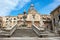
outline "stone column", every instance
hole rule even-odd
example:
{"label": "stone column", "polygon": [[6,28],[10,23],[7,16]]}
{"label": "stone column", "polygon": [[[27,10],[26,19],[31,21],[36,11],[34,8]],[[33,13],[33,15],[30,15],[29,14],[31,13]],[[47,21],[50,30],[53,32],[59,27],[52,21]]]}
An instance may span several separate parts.
{"label": "stone column", "polygon": [[53,19],[52,20],[52,28],[53,28],[52,32],[56,31],[55,30]]}

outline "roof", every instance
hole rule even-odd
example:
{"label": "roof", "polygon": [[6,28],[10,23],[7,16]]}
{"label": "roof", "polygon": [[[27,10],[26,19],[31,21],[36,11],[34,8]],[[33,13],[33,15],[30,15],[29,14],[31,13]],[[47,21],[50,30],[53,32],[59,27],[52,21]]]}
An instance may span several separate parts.
{"label": "roof", "polygon": [[34,4],[31,4],[29,10],[28,8],[28,12],[32,11],[33,10],[37,12],[37,11],[34,6]]}
{"label": "roof", "polygon": [[59,8],[60,8],[60,4],[58,7],[53,10],[50,14],[51,14]]}
{"label": "roof", "polygon": [[7,17],[18,17],[16,16],[4,16]]}

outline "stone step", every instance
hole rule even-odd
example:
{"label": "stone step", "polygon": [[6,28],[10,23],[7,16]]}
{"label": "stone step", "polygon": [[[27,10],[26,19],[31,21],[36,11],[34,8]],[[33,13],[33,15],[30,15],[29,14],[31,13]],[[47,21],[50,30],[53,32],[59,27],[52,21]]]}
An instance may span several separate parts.
{"label": "stone step", "polygon": [[44,38],[32,37],[12,37],[10,38],[0,38],[0,40],[59,40],[60,38],[60,37],[54,37]]}

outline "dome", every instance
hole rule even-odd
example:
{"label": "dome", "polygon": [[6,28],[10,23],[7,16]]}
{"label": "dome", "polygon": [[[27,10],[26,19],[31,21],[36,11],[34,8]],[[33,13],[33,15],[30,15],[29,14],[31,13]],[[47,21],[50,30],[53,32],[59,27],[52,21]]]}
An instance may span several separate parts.
{"label": "dome", "polygon": [[31,7],[34,7],[33,3],[32,5],[31,3]]}

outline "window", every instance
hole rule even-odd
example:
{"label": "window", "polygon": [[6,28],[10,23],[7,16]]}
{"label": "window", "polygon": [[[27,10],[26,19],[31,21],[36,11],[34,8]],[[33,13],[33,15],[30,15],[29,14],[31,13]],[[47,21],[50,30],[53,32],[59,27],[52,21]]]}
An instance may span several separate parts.
{"label": "window", "polygon": [[5,19],[8,20],[8,18]]}
{"label": "window", "polygon": [[23,17],[19,18],[22,19],[22,18]]}
{"label": "window", "polygon": [[13,19],[16,20],[16,18]]}
{"label": "window", "polygon": [[60,15],[58,16],[59,18],[60,21]]}
{"label": "window", "polygon": [[32,15],[34,19],[35,19],[35,15]]}
{"label": "window", "polygon": [[55,17],[53,20],[54,25],[55,27]]}

